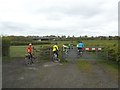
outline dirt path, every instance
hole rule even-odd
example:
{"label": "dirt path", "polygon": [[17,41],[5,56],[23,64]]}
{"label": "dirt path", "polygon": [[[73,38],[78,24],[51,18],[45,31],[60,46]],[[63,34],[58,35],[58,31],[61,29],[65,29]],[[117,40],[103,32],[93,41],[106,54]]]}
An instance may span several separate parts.
{"label": "dirt path", "polygon": [[[98,64],[94,61],[90,62],[92,66],[92,69],[88,70],[83,70],[79,68],[78,68],[76,64],[79,57],[77,56],[76,49],[73,49],[72,51],[71,49],[67,57],[67,60],[71,62],[70,64],[64,65],[60,63],[47,62],[43,63],[35,63],[34,65],[30,66],[25,66],[23,62],[23,59],[16,59],[8,61],[4,61],[3,64],[3,88],[118,88],[118,84],[117,80],[114,79],[110,72],[103,67]],[[82,57],[84,58],[87,56],[85,55]],[[92,60],[91,58],[90,60]],[[89,62],[89,59],[88,60]]]}

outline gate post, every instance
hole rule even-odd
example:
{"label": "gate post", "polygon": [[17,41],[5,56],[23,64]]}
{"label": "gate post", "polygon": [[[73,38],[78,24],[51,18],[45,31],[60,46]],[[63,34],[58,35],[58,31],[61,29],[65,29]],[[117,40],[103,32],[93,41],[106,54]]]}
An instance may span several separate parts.
{"label": "gate post", "polygon": [[85,54],[87,57],[86,49],[85,47]]}
{"label": "gate post", "polygon": [[96,60],[97,58],[97,46],[96,48]]}
{"label": "gate post", "polygon": [[108,53],[108,49],[107,51],[107,61],[109,56]]}

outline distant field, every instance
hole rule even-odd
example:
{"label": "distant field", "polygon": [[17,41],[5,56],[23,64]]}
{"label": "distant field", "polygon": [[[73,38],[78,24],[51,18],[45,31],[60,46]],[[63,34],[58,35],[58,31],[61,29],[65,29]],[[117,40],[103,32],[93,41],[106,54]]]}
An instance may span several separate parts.
{"label": "distant field", "polygon": [[[28,45],[24,45],[20,46],[10,46],[10,57],[25,57],[26,52],[27,54],[27,49]],[[38,50],[41,48],[49,48],[53,45],[33,45],[32,47],[36,48]]]}
{"label": "distant field", "polygon": [[[28,45],[24,45],[22,46],[10,46],[10,57],[24,57],[27,52],[27,49]],[[33,46],[39,48],[42,46],[38,45]]]}
{"label": "distant field", "polygon": [[[105,44],[110,43],[108,44],[114,43],[118,43],[118,40],[83,40],[85,41],[81,41],[85,44],[102,44],[107,43]],[[79,42],[75,41],[71,42],[73,41],[56,41],[60,44],[61,42],[62,44],[66,43],[70,43],[77,44]]]}
{"label": "distant field", "polygon": [[24,57],[25,55],[27,46],[11,46],[10,49],[10,57]]}
{"label": "distant field", "polygon": [[91,43],[95,44],[100,43],[118,43],[118,40],[85,40],[87,41],[82,41],[87,44],[88,42],[88,44]]}
{"label": "distant field", "polygon": [[109,45],[118,44],[118,40],[86,40],[88,41],[83,41],[84,45],[87,46],[104,46]]}

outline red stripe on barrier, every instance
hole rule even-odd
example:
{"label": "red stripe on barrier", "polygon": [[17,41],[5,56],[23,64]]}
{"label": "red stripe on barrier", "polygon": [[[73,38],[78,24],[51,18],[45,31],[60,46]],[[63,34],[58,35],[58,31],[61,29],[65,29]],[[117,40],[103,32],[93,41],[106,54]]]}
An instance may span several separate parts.
{"label": "red stripe on barrier", "polygon": [[85,50],[85,48],[82,49]]}
{"label": "red stripe on barrier", "polygon": [[97,51],[102,49],[100,48],[84,48],[81,50],[97,50]]}
{"label": "red stripe on barrier", "polygon": [[98,50],[98,48],[95,48],[95,50]]}
{"label": "red stripe on barrier", "polygon": [[92,50],[92,48],[89,48],[89,50]]}

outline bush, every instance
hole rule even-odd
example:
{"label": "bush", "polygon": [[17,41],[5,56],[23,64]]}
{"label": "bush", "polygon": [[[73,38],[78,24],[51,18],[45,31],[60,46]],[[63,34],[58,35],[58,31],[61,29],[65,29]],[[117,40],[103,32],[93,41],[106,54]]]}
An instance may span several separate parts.
{"label": "bush", "polygon": [[114,45],[106,45],[106,47],[104,49],[103,47],[102,54],[107,55],[108,60],[119,61],[120,61],[120,54],[118,53],[120,53],[118,49],[118,45],[116,44],[112,44]]}
{"label": "bush", "polygon": [[9,56],[10,43],[10,42],[9,38],[5,37],[2,37],[2,56]]}

